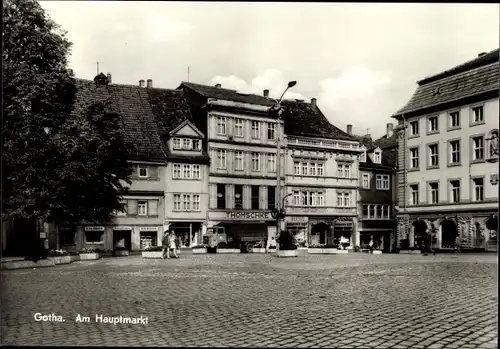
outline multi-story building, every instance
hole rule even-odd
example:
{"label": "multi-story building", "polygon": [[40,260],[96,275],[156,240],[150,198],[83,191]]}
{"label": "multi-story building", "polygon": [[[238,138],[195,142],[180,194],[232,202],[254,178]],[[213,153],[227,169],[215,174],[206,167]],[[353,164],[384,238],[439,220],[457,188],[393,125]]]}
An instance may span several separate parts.
{"label": "multi-story building", "polygon": [[480,54],[477,58],[446,71],[419,81],[417,90],[407,104],[393,116],[399,123],[397,130],[399,134],[399,173],[398,194],[399,198],[398,227],[398,240],[409,239],[410,245],[414,245],[416,237],[427,230],[435,234],[434,249],[452,249],[456,236],[460,236],[463,248],[496,249],[498,228],[498,139],[499,107],[499,50],[491,52]]}
{"label": "multi-story building", "polygon": [[356,229],[356,210],[358,179],[358,158],[360,154],[359,142],[352,136],[330,124],[317,105],[317,101],[314,97],[310,103],[299,101],[285,101],[284,104],[287,109],[283,115],[287,137],[285,165],[286,169],[286,191],[288,196],[286,209],[287,215],[285,219],[287,230],[293,231],[299,241],[303,240],[309,244],[337,244],[341,242],[352,245],[356,243],[356,237],[354,233]]}
{"label": "multi-story building", "polygon": [[359,190],[358,213],[359,221],[357,233],[359,234],[359,246],[362,248],[368,248],[370,244],[386,252],[391,251],[394,241],[395,224],[394,223],[395,191],[395,154],[397,146],[396,138],[393,128],[393,124],[387,125],[387,134],[373,142],[370,136],[357,137],[362,145],[362,152],[359,161],[359,179],[360,183]]}

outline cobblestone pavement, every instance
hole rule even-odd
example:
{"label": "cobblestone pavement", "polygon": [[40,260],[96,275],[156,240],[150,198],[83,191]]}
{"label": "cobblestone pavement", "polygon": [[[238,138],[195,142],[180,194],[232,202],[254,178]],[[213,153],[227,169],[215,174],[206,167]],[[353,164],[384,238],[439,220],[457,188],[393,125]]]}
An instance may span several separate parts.
{"label": "cobblestone pavement", "polygon": [[[156,346],[307,347],[395,348],[497,348],[498,334],[497,255],[443,255],[431,256],[353,253],[348,255],[305,256],[293,259],[280,259],[267,255],[190,255],[177,260],[143,260],[139,257],[110,258],[48,268],[1,271],[1,345]],[[112,316],[148,317],[148,324],[122,324],[95,323],[96,314]],[[34,313],[61,315],[66,322],[39,322],[34,320]],[[92,318],[90,323],[74,322],[78,314]]]}

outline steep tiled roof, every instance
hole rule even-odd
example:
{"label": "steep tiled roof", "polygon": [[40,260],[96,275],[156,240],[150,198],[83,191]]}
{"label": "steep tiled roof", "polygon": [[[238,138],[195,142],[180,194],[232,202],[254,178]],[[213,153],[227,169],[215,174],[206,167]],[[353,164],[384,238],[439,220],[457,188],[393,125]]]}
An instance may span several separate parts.
{"label": "steep tiled roof", "polygon": [[127,142],[133,145],[136,153],[130,155],[130,159],[153,160],[166,160],[168,155],[168,149],[165,143],[161,138],[161,134],[169,131],[186,119],[190,119],[190,113],[183,95],[182,91],[153,88],[148,88],[132,85],[113,84],[96,86],[95,82],[82,79],[76,79],[77,95],[75,106],[77,110],[85,107],[92,103],[109,99],[113,102],[112,108],[122,116],[122,126]]}
{"label": "steep tiled roof", "polygon": [[254,104],[258,105],[271,106],[275,104],[275,100],[271,98],[266,97],[253,94],[244,94],[240,93],[235,90],[212,86],[203,85],[189,82],[182,82],[180,87],[184,86],[189,88],[197,92],[207,98],[214,98],[244,103]]}
{"label": "steep tiled roof", "polygon": [[382,149],[397,147],[398,144],[396,132],[392,132],[394,133],[389,138],[385,135],[378,139],[373,142],[374,146],[378,146]]}
{"label": "steep tiled roof", "polygon": [[356,137],[350,135],[331,124],[321,111],[317,106],[309,103],[289,100],[286,100],[281,103],[286,109],[282,116],[285,124],[285,134],[290,135],[316,137],[335,139],[342,140],[357,141]]}
{"label": "steep tiled roof", "polygon": [[419,86],[407,104],[393,116],[398,117],[404,113],[414,112],[424,108],[435,106],[492,91],[498,91],[499,87],[499,50],[498,49],[489,53],[451,69],[418,82]]}
{"label": "steep tiled roof", "polygon": [[358,135],[354,135],[354,136],[360,143],[360,144],[365,146],[367,150],[368,151],[369,151],[375,148],[373,140],[372,140],[370,135],[364,135],[362,136]]}

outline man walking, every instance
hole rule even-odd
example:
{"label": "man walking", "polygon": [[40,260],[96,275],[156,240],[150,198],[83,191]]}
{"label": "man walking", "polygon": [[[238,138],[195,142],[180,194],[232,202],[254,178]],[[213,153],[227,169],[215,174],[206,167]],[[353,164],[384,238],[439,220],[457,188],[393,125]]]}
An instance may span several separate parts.
{"label": "man walking", "polygon": [[459,254],[460,252],[460,236],[458,233],[455,239],[455,254]]}
{"label": "man walking", "polygon": [[162,259],[165,259],[165,251],[168,259],[170,258],[169,251],[169,232],[167,229],[164,233],[162,241]]}

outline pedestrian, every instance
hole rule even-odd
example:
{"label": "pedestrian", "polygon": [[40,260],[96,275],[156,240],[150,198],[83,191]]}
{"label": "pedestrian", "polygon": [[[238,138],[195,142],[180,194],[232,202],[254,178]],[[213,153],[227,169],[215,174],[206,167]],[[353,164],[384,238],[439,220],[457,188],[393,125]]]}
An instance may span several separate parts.
{"label": "pedestrian", "polygon": [[169,232],[167,229],[164,233],[162,241],[162,259],[165,259],[165,251],[168,259],[170,258],[169,253]]}
{"label": "pedestrian", "polygon": [[455,239],[455,254],[461,253],[460,252],[460,235],[457,235]]}
{"label": "pedestrian", "polygon": [[[169,243],[170,241],[169,249],[170,251],[173,255],[173,257],[178,259],[179,258],[177,254],[176,253],[176,239],[175,232],[172,230],[170,234]],[[170,255],[171,254],[167,253],[167,259],[170,259]]]}

